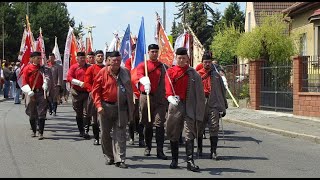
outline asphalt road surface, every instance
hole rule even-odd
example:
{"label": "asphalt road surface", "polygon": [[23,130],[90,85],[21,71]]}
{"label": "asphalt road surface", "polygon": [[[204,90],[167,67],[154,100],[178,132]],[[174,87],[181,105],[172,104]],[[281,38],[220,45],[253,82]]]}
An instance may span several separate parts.
{"label": "asphalt road surface", "polygon": [[[107,166],[103,157],[101,146],[93,146],[93,139],[87,140],[78,137],[78,131],[75,119],[75,114],[70,104],[63,104],[58,107],[58,112],[56,117],[48,115],[44,135],[45,139],[41,141],[36,138],[31,138],[30,125],[25,110],[24,104],[16,105],[11,101],[0,102],[0,178],[50,178],[59,177],[80,178],[95,177],[99,178],[106,177],[115,177],[138,178],[145,177],[158,178],[162,177],[169,178],[177,177],[184,178],[200,177],[205,178],[228,177],[234,178],[275,177],[320,177],[320,145],[312,142],[287,137],[263,131],[228,123],[223,123],[224,133],[224,140],[221,131],[217,151],[222,160],[216,161],[208,159],[210,150],[209,139],[204,139],[204,156],[200,159],[195,158],[195,162],[201,169],[200,173],[191,172],[186,170],[185,153],[185,147],[181,146],[179,150],[179,169],[169,169],[170,160],[160,160],[156,158],[156,145],[154,139],[150,158],[143,155],[144,149],[137,146],[137,137],[134,145],[127,145],[127,159],[128,169],[121,169],[113,165]],[[164,154],[171,157],[169,140],[165,140]],[[88,134],[92,135],[92,128]]]}

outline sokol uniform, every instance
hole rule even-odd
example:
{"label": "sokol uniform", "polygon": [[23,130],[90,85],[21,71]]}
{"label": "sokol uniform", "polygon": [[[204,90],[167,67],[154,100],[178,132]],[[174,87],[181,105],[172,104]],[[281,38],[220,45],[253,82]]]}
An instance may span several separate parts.
{"label": "sokol uniform", "polygon": [[[194,140],[197,134],[196,121],[203,121],[204,111],[204,105],[205,98],[202,85],[201,78],[197,72],[191,67],[187,63],[189,60],[187,53],[187,49],[183,48],[179,48],[176,50],[177,60],[177,65],[168,69],[168,74],[165,79],[166,96],[169,102],[168,114],[167,119],[167,136],[170,141],[171,146],[172,158],[172,163],[170,164],[170,168],[174,169],[178,167],[178,158],[179,140],[180,134],[184,128],[186,134],[185,141],[187,160],[187,169],[195,172],[199,171],[199,167],[194,164],[193,156],[194,150]],[[168,76],[171,78],[169,80]]]}
{"label": "sokol uniform", "polygon": [[[147,64],[148,76],[149,77],[145,76],[145,63],[143,62],[138,65],[137,70],[137,77],[139,78],[141,95],[140,96],[140,109],[141,113],[140,118],[145,127],[144,133],[146,146],[144,156],[150,156],[150,153],[152,145],[153,129],[153,123],[156,128],[157,158],[166,160],[167,156],[163,153],[164,135],[165,132],[164,127],[166,111],[168,104],[165,97],[165,89],[164,84],[165,72],[164,65],[158,61],[158,54],[159,46],[155,44],[148,45],[148,52],[150,60],[147,60]],[[150,104],[151,122],[148,121],[147,96],[146,94],[149,94],[150,100]]]}
{"label": "sokol uniform", "polygon": [[68,69],[67,80],[69,82],[71,82],[71,86],[70,93],[72,94],[72,98],[73,108],[75,110],[76,114],[76,119],[78,128],[80,133],[79,136],[81,137],[85,137],[83,138],[88,139],[91,137],[88,135],[89,127],[89,123],[90,119],[87,116],[87,102],[89,94],[85,88],[84,87],[84,79],[85,73],[87,69],[90,65],[85,62],[85,53],[83,52],[78,52],[77,55],[77,63],[71,66],[69,70]]}
{"label": "sokol uniform", "polygon": [[88,115],[88,119],[92,117],[92,127],[94,138],[95,138],[94,145],[99,145],[99,126],[97,118],[97,110],[94,105],[93,103],[92,94],[92,86],[96,76],[100,70],[104,67],[103,63],[104,57],[102,49],[95,52],[95,54],[96,64],[92,64],[87,70],[85,74],[84,81],[85,87],[88,93],[89,93],[87,111]]}
{"label": "sokol uniform", "polygon": [[[121,59],[119,51],[115,51],[110,54],[110,65],[101,69],[97,75],[93,85],[92,92],[94,103],[100,116],[100,124],[102,132],[101,139],[102,150],[106,160],[106,165],[110,165],[114,163],[117,167],[124,168],[128,168],[125,163],[126,153],[126,128],[128,121],[132,121],[133,109],[134,108],[132,94],[133,94],[131,82],[130,72],[125,68],[120,67]],[[111,135],[111,130],[112,132],[112,138]]]}
{"label": "sokol uniform", "polygon": [[[50,69],[44,66],[40,66],[41,54],[40,52],[33,52],[30,57],[32,62],[26,66],[23,71],[22,87],[21,89],[26,95],[26,113],[29,117],[30,124],[33,132],[31,136],[34,137],[36,136],[36,128],[37,126],[36,121],[38,118],[39,124],[39,140],[43,140],[43,135],[44,129],[47,110],[47,101],[45,96],[49,94],[52,87],[52,75]],[[46,94],[43,92],[46,91]]]}
{"label": "sokol uniform", "polygon": [[55,116],[56,114],[57,107],[58,105],[58,100],[60,103],[60,92],[62,91],[63,77],[63,69],[61,65],[56,63],[55,59],[55,55],[52,53],[50,53],[49,56],[49,60],[51,63],[50,69],[51,69],[53,80],[52,78],[53,84],[53,92],[50,99],[52,100],[49,102],[49,106],[50,116],[52,113],[53,112]]}
{"label": "sokol uniform", "polygon": [[202,156],[202,137],[201,135],[209,121],[209,128],[211,148],[210,158],[218,159],[216,153],[218,138],[219,124],[219,120],[220,116],[226,116],[226,110],[228,107],[226,97],[225,95],[226,91],[223,81],[221,77],[217,71],[218,71],[214,64],[212,64],[212,58],[210,52],[205,52],[202,58],[203,64],[203,68],[197,71],[200,75],[202,79],[206,99],[205,114],[203,122],[199,123],[199,129],[198,134],[199,132],[198,141],[198,151],[200,156]]}

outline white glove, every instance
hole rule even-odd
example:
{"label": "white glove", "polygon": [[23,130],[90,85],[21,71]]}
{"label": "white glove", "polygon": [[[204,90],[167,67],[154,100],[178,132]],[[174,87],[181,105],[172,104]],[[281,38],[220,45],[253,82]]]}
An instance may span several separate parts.
{"label": "white glove", "polygon": [[33,92],[28,84],[25,85],[20,89],[30,97],[34,95],[34,92]]}
{"label": "white glove", "polygon": [[179,104],[179,96],[170,96],[167,98],[169,102],[170,103],[176,106]]}
{"label": "white glove", "polygon": [[151,90],[151,83],[149,77],[146,76],[142,77],[139,81],[143,86],[144,84],[144,87],[146,94],[149,94]]}
{"label": "white glove", "polygon": [[48,83],[46,78],[45,77],[42,87],[44,91],[47,91],[48,89]]}
{"label": "white glove", "polygon": [[71,84],[73,84],[81,87],[82,89],[84,85],[84,82],[81,81],[76,79],[72,79]]}
{"label": "white glove", "polygon": [[222,79],[225,86],[225,87],[229,87],[228,86],[227,80],[225,76],[221,76]]}

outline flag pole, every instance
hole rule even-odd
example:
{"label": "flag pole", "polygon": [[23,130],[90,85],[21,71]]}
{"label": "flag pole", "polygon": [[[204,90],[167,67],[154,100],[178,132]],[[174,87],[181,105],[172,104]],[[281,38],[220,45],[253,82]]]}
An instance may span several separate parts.
{"label": "flag pole", "polygon": [[[148,117],[148,121],[151,122],[151,118],[150,105],[150,98],[149,94],[145,94],[147,95],[147,103]],[[147,56],[145,53],[144,57],[145,71],[145,76],[148,77],[147,62],[147,57],[145,56]]]}

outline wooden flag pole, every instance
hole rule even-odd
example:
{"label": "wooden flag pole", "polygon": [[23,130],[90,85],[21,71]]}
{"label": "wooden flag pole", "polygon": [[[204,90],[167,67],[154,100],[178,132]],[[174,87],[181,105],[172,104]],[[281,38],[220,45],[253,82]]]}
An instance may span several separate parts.
{"label": "wooden flag pole", "polygon": [[[150,98],[148,93],[147,96],[147,102],[148,116],[148,121],[151,122],[151,118],[150,105]],[[147,57],[146,53],[144,56],[145,70],[145,76],[149,77],[148,76],[147,63],[147,59],[146,55]]]}

